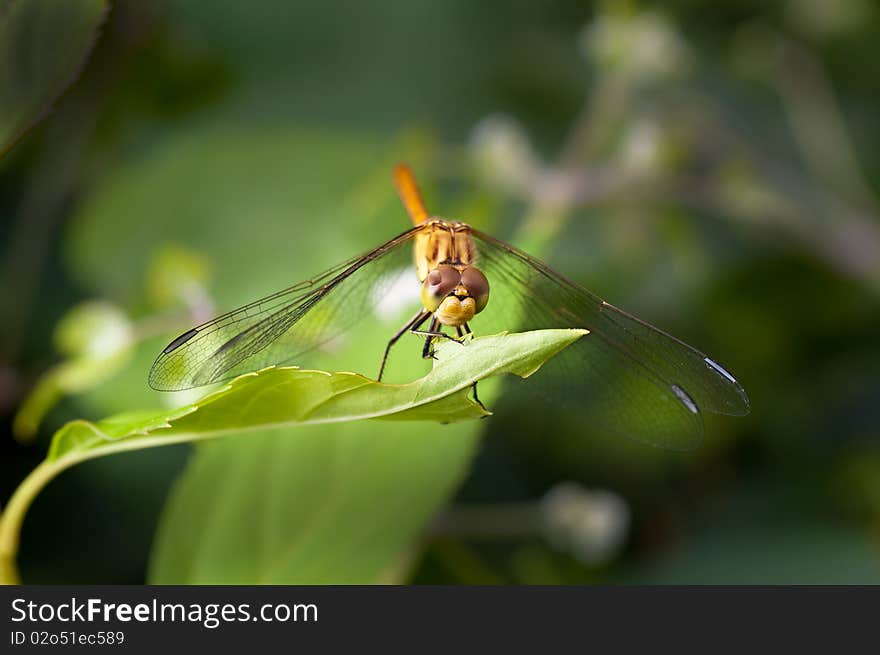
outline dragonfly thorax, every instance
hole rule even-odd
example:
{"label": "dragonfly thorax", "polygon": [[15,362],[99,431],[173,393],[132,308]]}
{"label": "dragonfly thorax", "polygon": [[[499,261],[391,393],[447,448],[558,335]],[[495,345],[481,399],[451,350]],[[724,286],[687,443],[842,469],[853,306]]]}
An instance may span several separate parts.
{"label": "dragonfly thorax", "polygon": [[450,264],[441,264],[428,273],[422,285],[422,301],[425,308],[433,313],[442,324],[454,327],[462,326],[469,321],[487,305],[489,297],[489,282],[480,270],[474,267]]}
{"label": "dragonfly thorax", "polygon": [[414,260],[419,281],[424,282],[428,273],[442,264],[450,264],[466,266],[474,264],[476,257],[476,252],[473,241],[470,235],[470,226],[464,223],[434,217],[422,224],[420,231],[416,234],[414,244]]}

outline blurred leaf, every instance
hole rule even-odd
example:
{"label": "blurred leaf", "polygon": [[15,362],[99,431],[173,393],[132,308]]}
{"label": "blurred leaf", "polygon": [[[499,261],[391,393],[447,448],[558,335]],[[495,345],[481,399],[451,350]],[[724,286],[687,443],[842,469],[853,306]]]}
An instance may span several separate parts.
{"label": "blurred leaf", "polygon": [[406,229],[409,222],[394,195],[390,169],[399,155],[389,143],[356,133],[303,131],[272,125],[243,130],[224,126],[171,139],[111,173],[79,207],[64,246],[71,273],[82,286],[125,304],[142,306],[145,289],[152,294],[156,283],[143,275],[156,272],[156,258],[171,243],[197,254],[213,264],[210,292],[220,306],[235,306],[274,289],[280,289],[351,257]]}
{"label": "blurred leaf", "polygon": [[788,0],[785,4],[785,16],[787,20],[794,28],[805,36],[814,38],[818,40],[827,39],[846,34],[870,23],[871,17],[871,4],[869,0],[839,0],[835,2],[824,2],[820,0]]}
{"label": "blurred leaf", "polygon": [[[479,433],[476,424],[426,428],[425,424],[388,427],[377,423],[321,426],[294,435],[287,433],[248,439],[249,449],[238,448],[228,440],[200,448],[167,504],[155,545],[149,580],[161,584],[289,584],[376,583],[391,568],[466,473]],[[575,331],[552,330],[547,332],[478,339],[465,349],[448,342],[442,355],[473,363],[473,346],[495,342],[502,347],[487,359],[522,376],[550,354],[543,349],[557,350],[581,336]],[[437,369],[452,376],[448,382],[466,392],[468,380],[455,382],[465,371],[456,371],[450,359]],[[510,340],[526,337],[516,364],[507,352]],[[399,414],[399,418],[416,417],[415,410]]]}
{"label": "blurred leaf", "polygon": [[813,522],[802,524],[781,521],[776,525],[739,524],[715,527],[679,546],[676,551],[655,558],[649,565],[635,570],[633,577],[623,582],[637,581],[641,584],[711,584],[716,585],[749,584],[774,585],[800,584],[877,584],[880,580],[880,562],[877,557],[876,544],[863,530],[846,526]]}
{"label": "blurred leaf", "polygon": [[839,472],[836,477],[833,491],[839,503],[853,515],[860,516],[875,520],[880,519],[880,449],[875,445],[858,449],[854,452],[843,457]]}
{"label": "blurred leaf", "polygon": [[[289,433],[249,439],[246,451],[227,441],[201,448],[170,499],[156,541],[150,578],[154,583],[374,583],[395,561],[466,472],[479,431],[474,424],[452,428],[430,427],[430,439],[424,424],[389,427],[373,424],[323,426],[299,433],[294,440]],[[522,374],[539,362],[524,351],[516,370]],[[444,354],[470,360],[471,352],[449,343]],[[500,352],[493,359],[498,365],[504,357]]]}
{"label": "blurred leaf", "polygon": [[10,0],[0,10],[0,156],[4,155],[25,132],[45,115],[51,104],[78,75],[94,43],[98,29],[106,15],[107,3],[103,0]]}
{"label": "blurred leaf", "polygon": [[[244,439],[225,439],[201,444],[167,502],[154,544],[148,581],[155,584],[246,583],[350,584],[376,583],[408,553],[429,520],[454,492],[468,471],[481,431],[480,421],[442,425],[419,422],[389,426],[385,421],[314,426],[307,429],[243,435]],[[237,447],[246,440],[248,449]]]}
{"label": "blurred leaf", "polygon": [[[134,411],[95,423],[81,420],[68,423],[55,434],[46,460],[18,487],[0,521],[0,559],[14,557],[19,527],[29,504],[44,485],[63,469],[85,460],[117,452],[214,437],[249,429],[338,422],[372,418],[391,418],[409,420],[459,421],[488,415],[482,407],[468,398],[472,382],[507,371],[527,378],[549,358],[585,334],[583,330],[547,330],[516,334],[504,334],[457,343],[447,342],[437,345],[435,367],[426,376],[409,384],[395,385],[375,382],[354,373],[330,373],[292,368],[272,368],[239,377],[197,402],[160,414]],[[357,489],[343,485],[348,493],[357,493]]]}

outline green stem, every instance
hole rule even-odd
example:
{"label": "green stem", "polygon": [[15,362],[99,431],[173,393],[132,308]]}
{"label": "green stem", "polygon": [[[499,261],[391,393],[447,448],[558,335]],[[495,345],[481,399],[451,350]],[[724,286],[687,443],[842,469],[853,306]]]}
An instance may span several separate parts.
{"label": "green stem", "polygon": [[0,517],[0,585],[21,584],[15,561],[18,549],[22,523],[27,511],[37,494],[60,472],[75,462],[74,458],[63,458],[53,461],[45,461],[38,465],[17,488]]}
{"label": "green stem", "polygon": [[214,434],[208,433],[196,437],[188,434],[134,441],[122,441],[100,450],[90,450],[74,452],[56,459],[47,459],[40,463],[24,480],[16,489],[0,516],[0,585],[9,585],[22,583],[15,563],[19,547],[21,530],[24,518],[34,499],[53,478],[77,463],[112,453],[195,440],[210,437]]}
{"label": "green stem", "polygon": [[35,498],[49,482],[66,469],[84,461],[113,453],[210,438],[220,433],[216,432],[197,435],[185,434],[168,437],[155,437],[146,439],[122,441],[99,450],[89,450],[74,452],[56,459],[46,459],[35,468],[16,489],[0,516],[0,585],[21,584],[16,564],[16,559],[19,547],[21,530],[24,518],[30,506]]}

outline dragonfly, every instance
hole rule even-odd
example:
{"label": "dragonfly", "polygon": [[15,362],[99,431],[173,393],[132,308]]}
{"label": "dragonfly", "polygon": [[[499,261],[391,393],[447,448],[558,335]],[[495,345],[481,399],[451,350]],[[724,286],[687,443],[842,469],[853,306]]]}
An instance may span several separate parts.
{"label": "dragonfly", "polygon": [[231,311],[187,331],[170,342],[157,357],[149,373],[149,386],[160,391],[184,390],[224,381],[265,367],[292,362],[352,329],[360,320],[399,293],[396,281],[403,271],[419,286],[421,303],[416,312],[388,339],[376,378],[381,381],[393,346],[408,332],[425,339],[421,357],[433,358],[433,345],[441,338],[463,341],[475,332],[488,335],[506,331],[563,328],[585,329],[589,333],[546,362],[539,373],[544,377],[543,395],[580,410],[592,427],[670,449],[690,449],[703,438],[703,412],[737,416],[748,415],[750,404],[746,392],[734,376],[718,362],[680,340],[618,308],[519,249],[459,221],[450,220],[429,214],[410,166],[401,163],[394,168],[394,186],[414,226],[364,254],[344,262],[312,278]]}

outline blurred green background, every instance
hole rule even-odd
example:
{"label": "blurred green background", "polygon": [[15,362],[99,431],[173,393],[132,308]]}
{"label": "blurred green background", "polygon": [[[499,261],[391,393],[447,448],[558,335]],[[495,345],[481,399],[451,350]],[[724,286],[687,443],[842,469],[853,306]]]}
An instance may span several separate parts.
{"label": "blurred green background", "polygon": [[[431,210],[511,240],[601,295],[718,358],[741,380],[753,402],[745,419],[706,417],[706,439],[694,452],[674,453],[605,438],[578,412],[500,401],[496,417],[464,426],[381,423],[294,429],[128,453],[86,463],[65,473],[39,496],[25,521],[19,563],[25,583],[260,582],[573,583],[879,583],[880,579],[880,129],[879,9],[867,0],[608,2],[321,2],[165,0],[114,2],[80,75],[49,112],[0,162],[2,487],[4,500],[43,456],[52,433],[67,420],[181,404],[192,396],[157,394],[145,385],[149,365],[163,344],[195,322],[301,280],[399,233],[408,223],[389,182],[392,163],[409,159],[420,176]],[[324,361],[324,366],[372,373],[372,352]],[[64,39],[51,38],[46,53],[64,56]]]}

